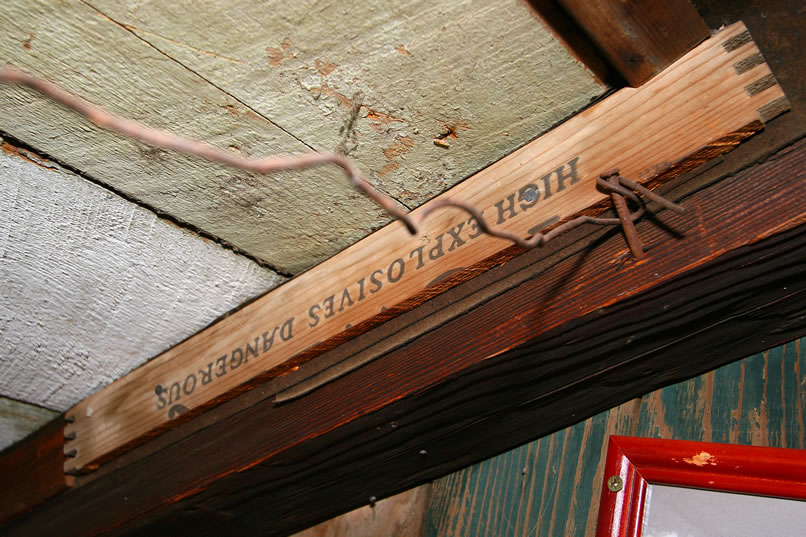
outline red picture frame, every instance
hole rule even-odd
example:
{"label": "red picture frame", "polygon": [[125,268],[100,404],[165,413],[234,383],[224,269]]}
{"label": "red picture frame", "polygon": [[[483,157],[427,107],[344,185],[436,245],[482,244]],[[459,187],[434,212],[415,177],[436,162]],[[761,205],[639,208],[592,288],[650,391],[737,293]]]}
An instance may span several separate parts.
{"label": "red picture frame", "polygon": [[670,485],[700,489],[802,500],[806,500],[806,450],[737,445],[731,444],[618,436],[613,435],[609,440],[597,527],[596,537],[637,537],[641,535],[646,493],[648,484]]}

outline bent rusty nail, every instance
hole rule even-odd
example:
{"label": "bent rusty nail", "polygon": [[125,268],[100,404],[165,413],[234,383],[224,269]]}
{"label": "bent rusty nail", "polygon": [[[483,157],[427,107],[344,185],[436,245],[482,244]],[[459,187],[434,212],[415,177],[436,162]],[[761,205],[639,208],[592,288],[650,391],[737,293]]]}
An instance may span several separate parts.
{"label": "bent rusty nail", "polygon": [[[628,207],[623,195],[613,189],[610,193],[612,201],[621,223],[622,229],[624,233],[629,247],[634,257],[639,260],[645,257],[641,242],[634,225],[634,221],[630,214]],[[611,185],[618,185],[620,178],[619,174],[609,176],[608,181]]]}

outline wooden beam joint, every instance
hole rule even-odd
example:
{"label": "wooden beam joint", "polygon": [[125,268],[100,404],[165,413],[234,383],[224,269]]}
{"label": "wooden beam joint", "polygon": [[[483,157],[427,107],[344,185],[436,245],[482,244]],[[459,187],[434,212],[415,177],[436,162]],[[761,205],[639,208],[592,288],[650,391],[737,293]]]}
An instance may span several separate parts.
{"label": "wooden beam joint", "polygon": [[[519,243],[521,237],[532,235],[525,245],[542,244],[549,235],[582,222],[604,223],[596,217],[608,207],[611,184],[598,182],[600,172],[615,165],[637,185],[654,186],[736,146],[740,141],[763,127],[759,111],[775,102],[778,112],[786,108],[786,99],[763,62],[738,74],[735,65],[758,53],[751,40],[734,43],[747,31],[740,23],[727,28],[691,52],[664,73],[638,89],[625,88],[410,213],[412,221],[423,223],[420,236],[411,236],[399,222],[387,226],[209,328],[183,342],[77,404],[68,413],[77,420],[66,429],[76,437],[66,443],[66,452],[77,451],[64,470],[89,472],[118,455],[240,393],[294,371],[304,363],[444,291],[522,253],[499,238],[504,236]],[[458,204],[479,207],[501,232],[496,236],[484,235],[480,218],[442,209]],[[543,225],[556,227],[543,235]]]}

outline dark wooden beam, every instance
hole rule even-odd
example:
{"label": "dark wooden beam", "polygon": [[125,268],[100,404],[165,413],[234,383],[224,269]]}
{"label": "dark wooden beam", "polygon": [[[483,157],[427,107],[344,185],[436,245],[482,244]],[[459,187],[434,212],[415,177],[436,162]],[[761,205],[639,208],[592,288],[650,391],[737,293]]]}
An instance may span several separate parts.
{"label": "dark wooden beam", "polygon": [[224,534],[284,535],[368,502],[370,497],[382,498],[447,473],[573,423],[633,397],[806,333],[806,142],[801,141],[764,163],[682,199],[687,215],[660,214],[637,227],[647,246],[648,259],[633,263],[619,232],[609,233],[585,249],[450,322],[295,401],[278,406],[266,399],[200,428],[127,465],[65,493],[0,528],[4,535],[87,534],[109,533],[113,535]]}
{"label": "dark wooden beam", "polygon": [[71,487],[74,481],[73,477],[65,475],[63,471],[64,458],[63,451],[64,439],[63,434],[64,422],[60,416],[42,427],[23,441],[12,446],[0,453],[0,474],[3,484],[0,488],[0,523],[47,500]]}
{"label": "dark wooden beam", "polygon": [[[662,71],[701,41],[710,35],[709,29],[689,0],[644,1],[580,0],[531,0],[530,2],[544,20],[576,55],[599,77],[612,83],[612,71],[617,72],[629,85],[637,87]],[[591,50],[590,42],[610,68],[602,67],[601,62]]]}
{"label": "dark wooden beam", "polygon": [[620,87],[624,85],[624,79],[606,59],[598,48],[581,28],[555,0],[527,0],[526,3],[531,6],[533,15],[545,26],[549,28],[557,39],[581,62],[588,68],[597,80],[611,87]]}

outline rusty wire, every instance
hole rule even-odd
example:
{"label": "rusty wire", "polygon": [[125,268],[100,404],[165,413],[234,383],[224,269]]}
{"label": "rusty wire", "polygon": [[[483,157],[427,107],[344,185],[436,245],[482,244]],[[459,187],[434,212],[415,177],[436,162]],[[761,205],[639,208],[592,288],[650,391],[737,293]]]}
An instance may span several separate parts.
{"label": "rusty wire", "polygon": [[[344,171],[353,185],[395,218],[401,220],[412,235],[417,234],[419,226],[432,212],[449,207],[457,208],[470,214],[476,221],[479,229],[490,236],[508,240],[525,249],[541,246],[558,235],[586,223],[605,225],[622,224],[632,251],[639,260],[643,253],[633,223],[645,212],[645,204],[635,191],[669,209],[683,213],[683,208],[669,201],[637,183],[620,176],[617,169],[602,174],[597,180],[597,186],[611,194],[619,218],[602,218],[583,215],[558,225],[546,233],[539,232],[526,239],[508,231],[491,228],[480,210],[464,201],[448,197],[437,198],[420,208],[416,214],[404,212],[392,198],[373,187],[363,176],[354,162],[343,154],[332,152],[314,152],[303,154],[266,157],[244,157],[206,143],[147,126],[135,121],[113,114],[43,78],[30,74],[10,65],[0,68],[0,82],[26,86],[81,114],[98,127],[115,132],[153,146],[195,156],[209,161],[252,172],[265,173],[314,167],[330,164],[338,166]],[[638,205],[635,211],[629,212],[625,198]]]}

